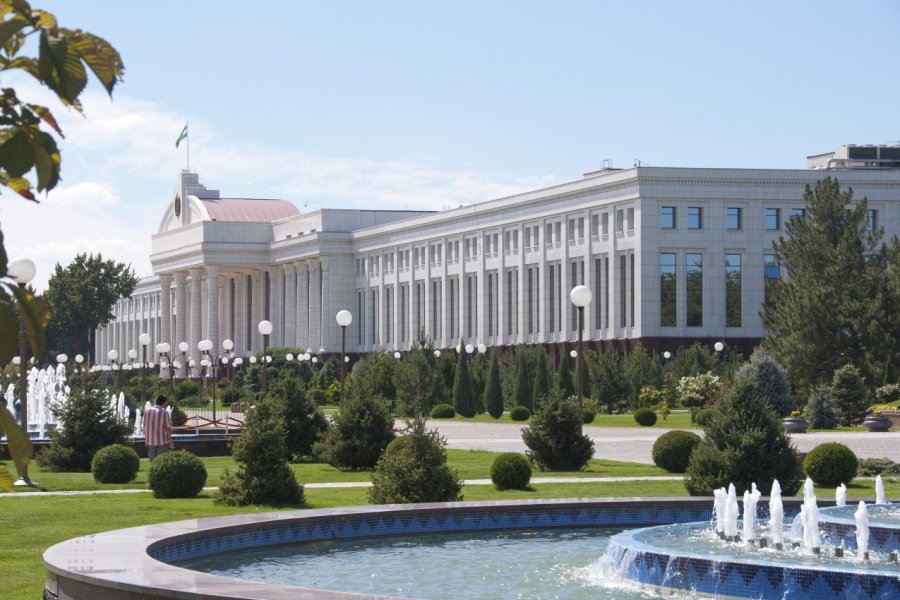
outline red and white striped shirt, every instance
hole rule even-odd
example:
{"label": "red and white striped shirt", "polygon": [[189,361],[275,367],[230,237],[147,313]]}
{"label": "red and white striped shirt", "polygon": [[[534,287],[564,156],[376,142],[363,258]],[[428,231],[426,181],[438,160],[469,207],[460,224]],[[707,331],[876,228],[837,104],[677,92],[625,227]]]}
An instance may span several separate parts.
{"label": "red and white striped shirt", "polygon": [[143,425],[146,446],[159,446],[168,445],[171,441],[171,417],[168,411],[164,408],[157,405],[147,408],[143,416]]}

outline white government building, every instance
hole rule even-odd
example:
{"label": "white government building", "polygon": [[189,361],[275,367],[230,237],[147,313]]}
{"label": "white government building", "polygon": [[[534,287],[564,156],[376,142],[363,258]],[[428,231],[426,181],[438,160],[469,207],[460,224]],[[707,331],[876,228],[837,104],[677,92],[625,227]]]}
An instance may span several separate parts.
{"label": "white government building", "polygon": [[263,340],[256,325],[265,318],[274,325],[268,344],[322,353],[341,352],[341,330],[334,317],[343,308],[354,315],[345,337],[348,354],[409,349],[423,330],[438,348],[456,347],[461,339],[490,347],[541,343],[561,348],[577,339],[577,312],[568,298],[572,286],[586,284],[594,295],[585,312],[584,339],[595,347],[611,343],[625,349],[636,343],[661,351],[692,343],[723,341],[746,352],[765,334],[759,317],[767,279],[781,275],[771,253],[787,219],[804,215],[804,187],[830,175],[854,190],[854,199],[868,198],[870,227],[884,227],[887,235],[900,234],[900,146],[849,146],[808,158],[808,170],[639,167],[622,170],[607,168],[585,174],[582,180],[439,212],[327,209],[304,213],[284,200],[227,198],[201,184],[198,175],[184,170],[152,242],[153,276],[141,280],[131,297],[117,301],[114,321],[96,332],[95,363],[104,364],[111,348],[124,357],[131,348],[140,351],[139,335],[149,333],[148,360],[157,360],[156,344],[166,341],[177,355],[179,341],[189,343],[188,356],[199,362],[198,341],[211,339],[215,357],[226,338],[233,340],[235,356],[261,351]]}

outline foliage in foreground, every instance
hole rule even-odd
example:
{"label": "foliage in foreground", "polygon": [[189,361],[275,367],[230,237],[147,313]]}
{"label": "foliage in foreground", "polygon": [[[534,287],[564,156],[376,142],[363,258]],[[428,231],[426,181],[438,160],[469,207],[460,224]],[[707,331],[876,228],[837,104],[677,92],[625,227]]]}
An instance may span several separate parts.
{"label": "foliage in foreground", "polygon": [[528,488],[532,472],[531,466],[528,460],[524,455],[517,453],[503,453],[496,457],[491,466],[491,480],[497,490],[516,489],[522,490]]}
{"label": "foliage in foreground", "polygon": [[366,398],[354,394],[345,399],[339,412],[335,415],[331,424],[319,442],[314,445],[314,454],[320,459],[337,468],[354,470],[374,468],[383,451],[394,438],[393,419],[384,401],[380,397]]}
{"label": "foliage in foreground", "polygon": [[581,409],[575,399],[563,399],[553,393],[537,411],[533,417],[530,426],[522,429],[522,438],[529,450],[526,454],[540,470],[578,470],[584,467],[593,455],[594,445],[590,437],[583,434]]}
{"label": "foliage in foreground", "polygon": [[327,422],[323,414],[305,389],[299,376],[291,372],[281,375],[271,386],[270,397],[279,416],[283,419],[285,430],[285,439],[287,458],[298,460],[312,455],[313,447],[318,438],[327,430]]}
{"label": "foliage in foreground", "polygon": [[409,431],[389,444],[378,462],[372,475],[372,486],[369,491],[369,499],[374,504],[457,501],[462,499],[462,481],[458,479],[456,471],[447,465],[446,442],[435,430],[426,430],[424,419],[418,418],[409,423]]}
{"label": "foliage in foreground", "polygon": [[232,454],[239,467],[234,475],[227,469],[223,474],[221,483],[215,497],[217,503],[233,505],[262,504],[287,505],[303,504],[304,499],[304,489],[297,481],[287,461],[287,447],[285,441],[285,429],[278,416],[278,410],[272,400],[264,397],[256,400],[255,405],[247,411],[242,433],[233,443]]}
{"label": "foliage in foreground", "polygon": [[712,495],[713,490],[733,483],[739,489],[750,489],[753,482],[762,490],[770,489],[773,480],[778,479],[786,496],[792,495],[798,490],[802,480],[800,460],[785,431],[780,418],[758,393],[754,382],[744,379],[738,380],[725,396],[705,427],[705,437],[692,453],[686,472],[685,485],[691,495]]}

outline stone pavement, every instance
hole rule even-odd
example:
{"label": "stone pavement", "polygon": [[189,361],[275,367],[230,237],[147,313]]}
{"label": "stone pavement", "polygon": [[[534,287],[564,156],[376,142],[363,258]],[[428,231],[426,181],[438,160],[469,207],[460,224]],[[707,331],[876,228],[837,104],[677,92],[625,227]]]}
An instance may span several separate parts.
{"label": "stone pavement", "polygon": [[[524,452],[526,448],[521,437],[521,430],[525,425],[509,423],[492,423],[439,420],[429,420],[429,428],[435,428],[446,438],[448,447],[454,449],[470,449],[503,452]],[[652,445],[659,436],[671,430],[657,426],[649,428],[639,427],[602,427],[585,426],[584,430],[595,442],[595,458],[652,464]],[[873,433],[865,432],[816,432],[790,435],[799,452],[807,452],[817,445],[828,442],[837,442],[847,445],[861,458],[887,458],[900,463],[900,432]]]}

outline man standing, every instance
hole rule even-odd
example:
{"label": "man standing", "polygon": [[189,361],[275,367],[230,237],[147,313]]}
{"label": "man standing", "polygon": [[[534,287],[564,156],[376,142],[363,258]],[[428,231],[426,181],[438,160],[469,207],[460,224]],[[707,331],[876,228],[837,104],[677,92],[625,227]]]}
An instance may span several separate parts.
{"label": "man standing", "polygon": [[170,449],[174,449],[174,443],[172,439],[172,427],[171,416],[164,406],[167,401],[167,397],[161,394],[156,397],[156,405],[147,409],[143,416],[143,426],[148,457],[152,461],[157,456],[166,452]]}

